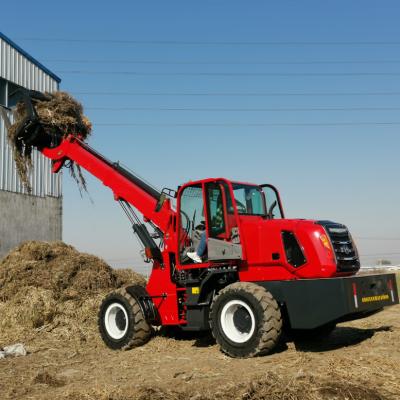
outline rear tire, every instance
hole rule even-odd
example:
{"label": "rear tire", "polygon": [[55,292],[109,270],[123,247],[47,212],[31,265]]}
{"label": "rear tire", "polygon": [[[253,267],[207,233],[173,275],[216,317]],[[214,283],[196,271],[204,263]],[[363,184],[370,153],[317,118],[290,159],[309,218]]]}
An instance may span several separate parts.
{"label": "rear tire", "polygon": [[281,336],[282,324],[281,312],[277,303],[271,294],[267,290],[260,286],[253,283],[242,282],[238,282],[228,286],[219,292],[212,302],[210,313],[210,324],[214,338],[220,346],[222,351],[230,356],[244,358],[267,354],[271,352],[276,346]]}
{"label": "rear tire", "polygon": [[148,342],[151,335],[151,327],[145,319],[143,313],[137,300],[128,293],[124,287],[106,296],[101,305],[98,316],[98,325],[101,336],[105,344],[110,348],[114,350],[127,350],[131,348],[140,346]]}

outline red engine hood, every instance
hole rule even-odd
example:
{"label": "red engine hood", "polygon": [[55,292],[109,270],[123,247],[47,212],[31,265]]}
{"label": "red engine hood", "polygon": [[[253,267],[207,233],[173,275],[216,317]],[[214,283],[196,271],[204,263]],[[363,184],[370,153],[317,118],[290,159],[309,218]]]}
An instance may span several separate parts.
{"label": "red engine hood", "polygon": [[[322,225],[318,224],[316,220],[292,219],[284,219],[268,220],[257,217],[247,217],[241,217],[241,229],[243,233],[244,261],[245,267],[250,269],[255,268],[263,270],[263,275],[272,276],[267,272],[273,270],[269,268],[277,269],[280,279],[317,278],[327,278],[337,275],[336,268],[336,261],[333,252],[329,252],[323,245],[321,241],[320,236],[326,233]],[[298,267],[289,264],[283,243],[282,236],[282,231],[288,231],[293,232],[301,248],[306,260],[305,264]]]}

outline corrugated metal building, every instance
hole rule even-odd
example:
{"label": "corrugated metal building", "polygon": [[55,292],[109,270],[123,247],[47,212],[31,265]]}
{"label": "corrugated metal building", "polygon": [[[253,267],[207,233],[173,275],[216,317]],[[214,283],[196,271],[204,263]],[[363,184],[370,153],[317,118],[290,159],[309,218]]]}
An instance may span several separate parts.
{"label": "corrugated metal building", "polygon": [[[12,154],[12,150],[7,141],[7,134],[3,120],[0,117],[0,258],[11,248],[26,240],[61,240],[61,217],[62,201],[61,174],[51,174],[51,162],[35,150],[32,156],[33,168],[30,177],[32,192],[28,193],[23,187],[18,176]],[[60,78],[50,71],[8,38],[0,32],[0,104],[10,107],[14,106],[18,100],[18,94],[16,90],[21,87],[46,92],[50,92],[58,90]]]}

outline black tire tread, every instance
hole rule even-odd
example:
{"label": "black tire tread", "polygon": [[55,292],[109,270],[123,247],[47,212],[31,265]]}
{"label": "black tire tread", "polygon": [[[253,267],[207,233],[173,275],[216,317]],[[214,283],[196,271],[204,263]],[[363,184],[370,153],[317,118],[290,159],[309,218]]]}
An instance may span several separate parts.
{"label": "black tire tread", "polygon": [[[133,316],[133,326],[134,331],[129,341],[120,348],[122,350],[127,350],[144,345],[148,342],[150,338],[152,333],[152,329],[151,325],[147,322],[139,305],[136,299],[128,293],[125,287],[123,287],[111,293],[105,298],[103,302],[105,302],[116,294],[118,294],[123,297],[129,304],[131,308]],[[100,327],[102,315],[100,311],[99,316],[98,322]],[[103,334],[101,328],[100,330]]]}
{"label": "black tire tread", "polygon": [[[210,317],[212,314],[215,303],[220,296],[229,292],[246,292],[254,296],[258,301],[263,311],[264,318],[259,329],[260,333],[260,339],[257,345],[246,357],[251,357],[268,354],[275,348],[279,341],[282,330],[282,318],[279,306],[272,294],[262,287],[254,283],[248,282],[236,282],[224,288],[214,298],[210,310]],[[210,325],[212,329],[212,333],[215,339],[220,345],[223,351],[232,357],[236,357],[237,355],[224,348],[222,342],[221,344],[214,332],[212,318],[210,318]]]}

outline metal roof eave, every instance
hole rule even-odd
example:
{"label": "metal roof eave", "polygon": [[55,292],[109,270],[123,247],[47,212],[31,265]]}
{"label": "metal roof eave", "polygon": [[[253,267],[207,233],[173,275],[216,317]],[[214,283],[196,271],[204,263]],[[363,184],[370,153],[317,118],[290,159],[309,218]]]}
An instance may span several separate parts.
{"label": "metal roof eave", "polygon": [[41,69],[47,74],[53,78],[57,83],[61,83],[61,79],[33,57],[25,51],[23,49],[10,39],[1,32],[0,33],[0,38],[2,39],[15,49],[31,62]]}

